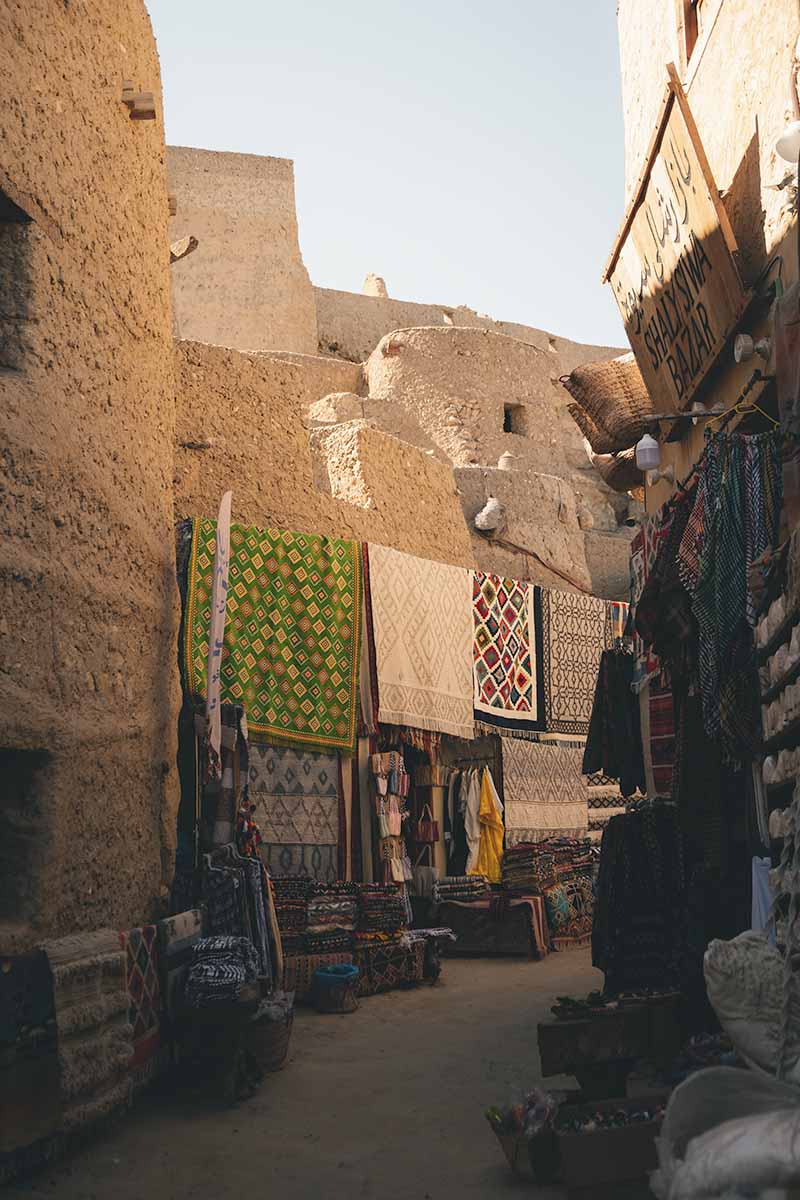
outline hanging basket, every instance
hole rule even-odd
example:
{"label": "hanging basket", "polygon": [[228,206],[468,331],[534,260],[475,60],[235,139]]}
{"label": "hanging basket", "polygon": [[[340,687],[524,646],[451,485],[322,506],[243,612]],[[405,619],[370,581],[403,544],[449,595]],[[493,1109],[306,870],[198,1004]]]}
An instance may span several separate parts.
{"label": "hanging basket", "polygon": [[611,360],[589,363],[575,369],[560,381],[576,402],[568,409],[597,454],[614,453],[628,449],[636,443],[652,421],[654,410],[651,398],[633,354],[629,353]]}
{"label": "hanging basket", "polygon": [[578,426],[583,436],[589,444],[593,452],[599,455],[611,454],[616,449],[616,443],[606,430],[600,428],[589,417],[579,404],[574,404],[567,405],[567,410]]}
{"label": "hanging basket", "polygon": [[644,478],[643,472],[636,466],[635,455],[635,446],[619,453],[610,455],[603,455],[593,454],[592,459],[593,464],[607,485],[616,491],[622,493],[626,493],[643,486]]}

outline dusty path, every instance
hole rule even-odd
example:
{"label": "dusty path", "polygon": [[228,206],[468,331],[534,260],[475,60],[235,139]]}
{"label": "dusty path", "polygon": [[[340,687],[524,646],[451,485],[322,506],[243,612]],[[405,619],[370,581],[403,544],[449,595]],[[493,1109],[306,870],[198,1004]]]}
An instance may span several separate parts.
{"label": "dusty path", "polygon": [[68,1200],[279,1200],[442,1200],[472,1200],[530,1194],[530,1187],[513,1180],[482,1113],[487,1104],[508,1100],[520,1089],[539,1081],[536,1026],[557,994],[583,994],[602,983],[600,974],[591,969],[588,950],[554,954],[539,964],[509,959],[446,961],[441,985],[367,998],[355,1015],[323,1017],[303,1008],[296,1017],[288,1066],[269,1078],[255,1098],[229,1111],[210,1111],[192,1103],[142,1099],[133,1115],[111,1133],[68,1162],[6,1192],[5,1197]]}

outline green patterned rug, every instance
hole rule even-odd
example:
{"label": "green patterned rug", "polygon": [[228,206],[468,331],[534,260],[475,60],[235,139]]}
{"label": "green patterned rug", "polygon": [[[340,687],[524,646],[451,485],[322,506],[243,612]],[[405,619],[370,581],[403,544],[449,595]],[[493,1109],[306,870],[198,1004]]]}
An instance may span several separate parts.
{"label": "green patterned rug", "polygon": [[[362,600],[362,569],[358,543],[315,535],[232,524],[228,599],[221,676],[221,701],[245,705],[249,735],[254,741],[287,743],[352,750],[355,744],[358,703],[360,616]],[[189,570],[184,652],[187,685],[193,696],[205,697],[216,521],[198,518],[194,523]]]}

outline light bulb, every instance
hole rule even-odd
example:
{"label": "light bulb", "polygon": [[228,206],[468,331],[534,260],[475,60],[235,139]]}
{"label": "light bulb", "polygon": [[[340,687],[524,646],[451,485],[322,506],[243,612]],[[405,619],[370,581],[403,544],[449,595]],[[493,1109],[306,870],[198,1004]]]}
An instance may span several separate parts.
{"label": "light bulb", "polygon": [[785,161],[797,167],[800,156],[800,120],[789,123],[777,139],[775,149],[777,154]]}

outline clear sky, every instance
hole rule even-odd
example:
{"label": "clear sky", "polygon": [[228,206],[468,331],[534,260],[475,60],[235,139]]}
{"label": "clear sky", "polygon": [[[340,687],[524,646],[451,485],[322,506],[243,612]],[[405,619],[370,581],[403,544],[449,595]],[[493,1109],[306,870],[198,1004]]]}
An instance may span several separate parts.
{"label": "clear sky", "polygon": [[625,345],[624,332],[609,290],[599,277],[623,213],[622,125],[614,0],[402,0],[281,0],[148,0],[161,58],[167,140],[174,144],[292,158],[295,170],[301,249],[312,280],[320,286],[360,292],[367,271],[383,275],[393,298],[471,307],[499,319],[517,321],[586,342]]}

